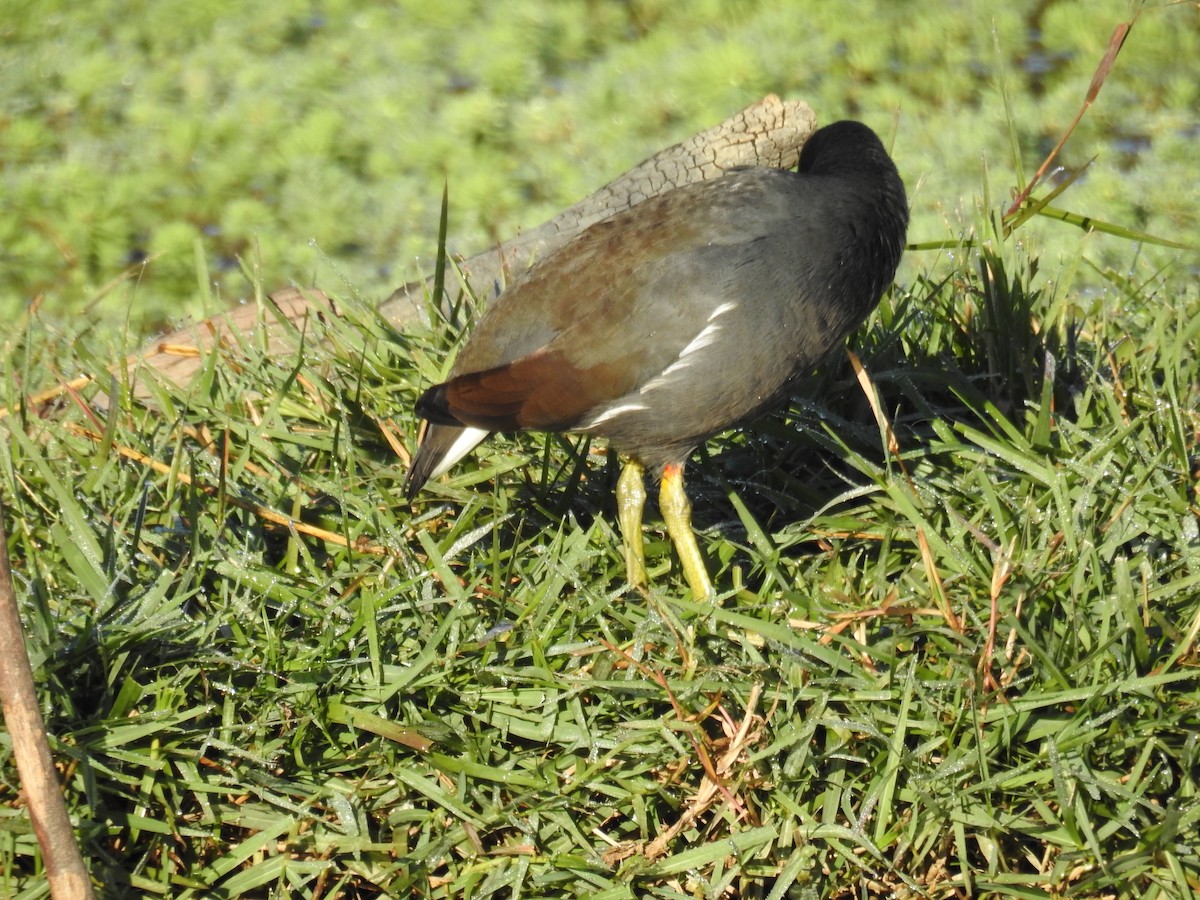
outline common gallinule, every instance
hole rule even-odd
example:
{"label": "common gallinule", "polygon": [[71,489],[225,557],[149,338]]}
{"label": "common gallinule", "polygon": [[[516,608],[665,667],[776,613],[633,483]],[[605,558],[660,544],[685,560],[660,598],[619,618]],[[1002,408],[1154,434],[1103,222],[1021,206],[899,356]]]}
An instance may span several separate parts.
{"label": "common gallinule", "polygon": [[801,151],[797,172],[753,167],[734,169],[719,178],[674,189],[590,227],[519,277],[486,311],[454,363],[447,381],[424,392],[415,409],[429,424],[405,482],[411,500],[428,480],[447,471],[492,432],[519,429],[604,436],[628,459],[616,489],[629,583],[644,590],[646,578],[641,529],[646,467],[661,474],[660,509],[694,596],[712,597],[713,590],[692,530],[682,467],[701,441],[785,399],[791,381],[811,368],[869,314],[894,276],[906,235],[908,212],[903,182],[877,135],[861,122],[841,121],[814,132]]}

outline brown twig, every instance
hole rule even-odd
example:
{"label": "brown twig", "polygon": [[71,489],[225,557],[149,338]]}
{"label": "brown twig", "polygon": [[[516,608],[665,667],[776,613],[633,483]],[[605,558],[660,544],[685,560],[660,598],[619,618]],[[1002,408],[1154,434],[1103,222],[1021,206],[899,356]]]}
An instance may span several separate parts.
{"label": "brown twig", "polygon": [[1105,53],[1094,74],[1084,101],[1073,120],[1024,189],[1019,192],[1005,214],[1005,218],[1015,215],[1021,208],[1034,188],[1050,169],[1062,148],[1097,97],[1114,64],[1119,53],[1141,10],[1138,10],[1130,21],[1121,23],[1115,28]]}
{"label": "brown twig", "polygon": [[75,841],[74,830],[63,799],[37,698],[12,581],[4,520],[4,507],[0,501],[0,648],[0,700],[31,822],[40,847],[48,878],[51,895],[56,900],[74,900],[93,897],[89,874]]}

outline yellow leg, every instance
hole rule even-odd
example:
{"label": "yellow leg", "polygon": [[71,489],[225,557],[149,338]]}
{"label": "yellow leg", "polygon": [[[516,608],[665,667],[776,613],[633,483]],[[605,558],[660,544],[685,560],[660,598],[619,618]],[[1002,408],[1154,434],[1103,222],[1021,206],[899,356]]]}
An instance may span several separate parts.
{"label": "yellow leg", "polygon": [[622,534],[628,581],[635,588],[644,592],[648,585],[645,564],[645,555],[642,531],[642,516],[646,498],[644,478],[644,466],[630,459],[626,464],[618,481],[616,492],[619,524]]}
{"label": "yellow leg", "polygon": [[660,510],[679,557],[683,571],[695,599],[713,599],[714,592],[697,544],[691,522],[691,505],[684,488],[683,466],[669,465],[664,468],[660,489]]}

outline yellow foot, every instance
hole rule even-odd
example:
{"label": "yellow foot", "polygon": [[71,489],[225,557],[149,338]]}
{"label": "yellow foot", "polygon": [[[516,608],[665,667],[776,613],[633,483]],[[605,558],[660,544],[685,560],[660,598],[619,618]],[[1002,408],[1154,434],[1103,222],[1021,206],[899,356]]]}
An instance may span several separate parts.
{"label": "yellow foot", "polygon": [[668,464],[663,471],[659,496],[660,510],[679,557],[682,569],[695,599],[714,600],[715,594],[700,552],[691,523],[691,505],[684,488],[683,469],[682,465]]}
{"label": "yellow foot", "polygon": [[628,582],[636,589],[645,593],[648,586],[642,530],[642,516],[646,498],[644,478],[644,466],[630,459],[626,464],[618,481],[616,492],[619,524],[622,535]]}

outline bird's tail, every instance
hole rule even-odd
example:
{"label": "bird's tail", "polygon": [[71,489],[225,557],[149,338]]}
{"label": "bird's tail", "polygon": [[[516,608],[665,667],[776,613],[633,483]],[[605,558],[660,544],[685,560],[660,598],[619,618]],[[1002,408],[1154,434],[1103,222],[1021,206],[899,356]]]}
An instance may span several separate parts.
{"label": "bird's tail", "polygon": [[471,427],[462,427],[428,423],[405,480],[404,488],[407,498],[411,501],[429,480],[443,474],[488,436],[489,431]]}

